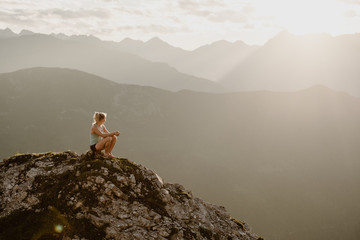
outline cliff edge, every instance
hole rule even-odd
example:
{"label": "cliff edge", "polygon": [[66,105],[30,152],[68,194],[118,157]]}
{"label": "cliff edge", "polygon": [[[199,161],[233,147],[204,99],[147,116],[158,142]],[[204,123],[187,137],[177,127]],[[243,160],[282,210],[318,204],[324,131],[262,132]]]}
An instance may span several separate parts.
{"label": "cliff edge", "polygon": [[225,208],[205,202],[198,198],[194,197],[192,193],[179,184],[172,184],[164,182],[157,174],[143,166],[122,158],[105,159],[100,155],[93,156],[90,152],[80,155],[70,151],[57,153],[19,154],[4,160],[0,166],[0,240],[32,239],[94,240],[105,239],[201,239],[252,240],[263,239],[250,232],[247,224],[233,218],[226,212]]}

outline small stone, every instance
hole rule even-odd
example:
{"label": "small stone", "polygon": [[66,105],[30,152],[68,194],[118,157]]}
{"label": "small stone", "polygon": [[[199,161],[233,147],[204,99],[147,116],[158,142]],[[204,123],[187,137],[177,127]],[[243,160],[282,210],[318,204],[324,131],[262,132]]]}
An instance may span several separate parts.
{"label": "small stone", "polygon": [[109,197],[112,193],[112,191],[108,188],[105,189],[105,195],[106,193]]}
{"label": "small stone", "polygon": [[32,196],[29,196],[26,200],[30,205],[34,205],[38,203],[39,203],[39,201],[36,197]]}
{"label": "small stone", "polygon": [[40,170],[37,169],[37,168],[33,168],[31,169],[27,172],[26,177],[31,179],[40,174]]}
{"label": "small stone", "polygon": [[82,202],[80,201],[76,203],[75,208],[76,209],[82,206]]}
{"label": "small stone", "polygon": [[130,215],[126,214],[120,214],[119,213],[118,218],[123,219],[129,219],[130,217]]}
{"label": "small stone", "polygon": [[159,229],[158,232],[159,230],[159,235],[163,237],[168,237],[170,234],[165,230],[167,229]]}
{"label": "small stone", "polygon": [[133,236],[137,239],[143,239],[143,235],[140,233],[136,232],[132,234],[134,235]]}
{"label": "small stone", "polygon": [[21,201],[27,197],[27,192],[21,192],[19,195],[19,200]]}
{"label": "small stone", "polygon": [[134,175],[132,173],[130,176],[130,181],[132,185],[136,185],[136,180]]}
{"label": "small stone", "polygon": [[155,175],[162,186],[164,184],[163,180],[160,176],[155,173]]}
{"label": "small stone", "polygon": [[156,222],[159,222],[160,218],[161,220],[161,215],[156,215],[154,218],[155,223]]}
{"label": "small stone", "polygon": [[111,237],[116,236],[117,232],[114,228],[110,227],[108,227],[107,229],[106,227],[106,232],[109,237]]}
{"label": "small stone", "polygon": [[118,188],[115,186],[111,189],[114,194],[118,197],[122,197],[124,195],[122,191]]}
{"label": "small stone", "polygon": [[160,193],[160,195],[162,199],[165,203],[169,202],[171,200],[171,196],[167,190],[166,189],[162,189]]}
{"label": "small stone", "polygon": [[95,182],[99,184],[103,184],[105,181],[101,176],[97,176],[95,180]]}

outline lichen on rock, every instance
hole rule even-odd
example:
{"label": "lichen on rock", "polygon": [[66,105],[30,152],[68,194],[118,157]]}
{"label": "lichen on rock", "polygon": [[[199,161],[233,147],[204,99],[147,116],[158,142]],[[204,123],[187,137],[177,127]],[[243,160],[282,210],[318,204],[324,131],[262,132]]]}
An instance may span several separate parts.
{"label": "lichen on rock", "polygon": [[166,183],[154,172],[142,166],[123,158],[104,159],[101,155],[94,155],[89,152],[85,154],[79,155],[70,151],[58,153],[19,154],[4,160],[1,166],[0,181],[0,223],[2,227],[0,231],[0,239],[110,239],[240,239],[252,240],[260,238],[250,232],[246,224],[231,217],[224,208],[202,201],[181,185]]}

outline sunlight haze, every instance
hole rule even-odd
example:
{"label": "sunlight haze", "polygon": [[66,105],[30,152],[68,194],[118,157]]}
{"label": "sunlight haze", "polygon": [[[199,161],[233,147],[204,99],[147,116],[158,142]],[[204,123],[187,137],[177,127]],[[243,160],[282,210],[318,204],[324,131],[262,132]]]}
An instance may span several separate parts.
{"label": "sunlight haze", "polygon": [[0,240],[48,239],[99,240],[167,239],[180,240],[230,239],[249,240],[360,240],[360,0],[44,0],[0,0]]}
{"label": "sunlight haze", "polygon": [[190,50],[222,39],[230,41],[241,40],[251,45],[261,45],[280,32],[285,30],[295,34],[320,33],[326,33],[334,35],[359,32],[360,26],[360,1],[348,0],[245,0],[240,1],[228,0],[224,1],[184,0],[168,1],[164,0],[150,1],[139,1],[117,0],[74,1],[66,0],[58,1],[30,0],[16,1],[1,0],[0,5],[0,29],[9,28],[16,32],[26,29],[37,33],[64,33],[68,35],[93,35],[104,40],[120,41],[127,37],[138,40],[146,41],[156,36],[175,46]]}

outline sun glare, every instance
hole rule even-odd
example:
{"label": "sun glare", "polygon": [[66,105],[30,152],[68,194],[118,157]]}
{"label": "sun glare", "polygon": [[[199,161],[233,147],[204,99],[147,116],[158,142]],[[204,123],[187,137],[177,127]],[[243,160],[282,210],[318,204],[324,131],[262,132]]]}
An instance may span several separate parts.
{"label": "sun glare", "polygon": [[63,225],[59,224],[58,224],[54,226],[54,231],[58,233],[62,233],[63,229]]}

